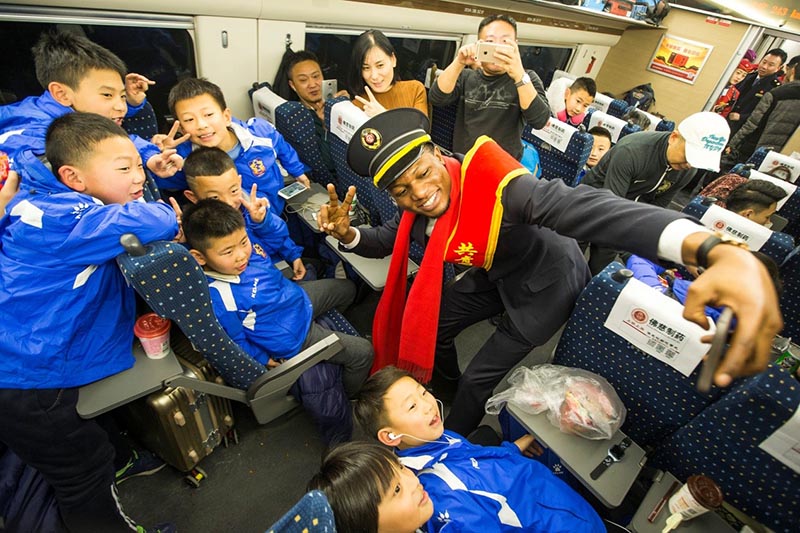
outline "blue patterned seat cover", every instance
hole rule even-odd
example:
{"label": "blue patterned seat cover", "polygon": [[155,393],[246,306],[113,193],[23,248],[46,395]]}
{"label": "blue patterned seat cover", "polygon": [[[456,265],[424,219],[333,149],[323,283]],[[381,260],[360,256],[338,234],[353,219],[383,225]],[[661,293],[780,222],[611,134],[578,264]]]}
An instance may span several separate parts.
{"label": "blue patterned seat cover", "polygon": [[534,145],[539,155],[542,173],[541,177],[548,180],[561,179],[571,186],[575,186],[580,172],[583,168],[590,154],[594,140],[592,136],[585,132],[576,131],[570,139],[565,152],[561,151],[545,142],[533,134],[531,126],[526,124],[521,137]]}
{"label": "blue patterned seat cover", "polygon": [[314,181],[324,186],[328,183],[335,183],[334,178],[325,166],[319,147],[314,126],[314,122],[309,110],[304,107],[300,102],[288,101],[278,106],[275,110],[275,124],[276,128],[295,150],[303,163],[311,169],[309,178]]}
{"label": "blue patterned seat cover", "polygon": [[334,514],[323,492],[314,490],[308,493],[271,527],[267,529],[267,533],[336,533]]}
{"label": "blue patterned seat cover", "polygon": [[784,369],[772,364],[764,373],[736,382],[729,393],[705,409],[679,430],[665,439],[652,460],[657,466],[667,469],[682,481],[692,474],[705,474],[715,480],[721,488],[726,501],[776,531],[797,532],[800,525],[800,509],[794,497],[800,485],[800,475],[759,448],[759,444],[791,418],[800,403],[800,383]]}
{"label": "blue patterned seat cover", "polygon": [[723,393],[716,386],[707,394],[698,393],[695,386],[699,369],[686,377],[669,366],[639,350],[624,339],[604,327],[604,323],[627,280],[615,281],[610,275],[624,267],[614,262],[592,279],[580,296],[557,347],[554,363],[589,370],[605,377],[618,393],[628,411],[622,430],[643,447],[654,446],[684,425]]}

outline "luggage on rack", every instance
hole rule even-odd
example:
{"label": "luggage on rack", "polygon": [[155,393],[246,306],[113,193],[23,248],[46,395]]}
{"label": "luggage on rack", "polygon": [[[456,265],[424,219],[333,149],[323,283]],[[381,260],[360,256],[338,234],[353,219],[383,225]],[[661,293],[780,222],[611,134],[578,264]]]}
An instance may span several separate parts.
{"label": "luggage on rack", "polygon": [[[199,461],[211,453],[222,442],[227,443],[228,434],[232,434],[234,422],[230,400],[199,392],[183,387],[167,387],[162,390],[127,405],[121,411],[121,415],[131,435],[166,462],[179,470],[187,472],[193,469]],[[187,376],[221,384],[222,380],[200,353],[193,349],[190,342],[184,336],[173,331],[172,348]]]}

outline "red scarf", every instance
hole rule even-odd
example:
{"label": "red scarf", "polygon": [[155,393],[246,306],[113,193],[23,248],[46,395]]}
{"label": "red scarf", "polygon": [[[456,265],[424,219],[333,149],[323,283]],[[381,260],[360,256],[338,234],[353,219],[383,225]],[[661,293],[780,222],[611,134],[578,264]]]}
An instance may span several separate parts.
{"label": "red scarf", "polygon": [[[406,304],[407,267],[411,230],[417,215],[408,211],[403,213],[398,229],[385,288],[377,308],[373,324],[373,343],[375,354],[372,372],[393,364],[410,372],[418,382],[426,383],[430,380],[433,368],[442,289],[443,262],[447,259],[451,262],[490,269],[502,217],[501,193],[511,179],[529,172],[488,137],[481,137],[465,158],[464,167],[455,159],[444,157],[445,165],[451,181],[450,202],[447,211],[437,220],[426,248],[419,272],[408,294],[408,306]],[[468,195],[463,197],[461,190],[468,172],[475,176]],[[470,215],[462,221],[459,216],[465,202],[469,204],[464,212]]]}

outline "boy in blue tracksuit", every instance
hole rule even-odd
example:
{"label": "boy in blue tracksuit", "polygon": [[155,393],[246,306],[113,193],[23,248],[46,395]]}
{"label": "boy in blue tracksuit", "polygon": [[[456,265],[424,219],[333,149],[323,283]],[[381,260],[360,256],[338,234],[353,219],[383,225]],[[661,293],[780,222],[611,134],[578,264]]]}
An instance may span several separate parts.
{"label": "boy in blue tracksuit", "polygon": [[[20,102],[0,107],[0,148],[12,158],[12,169],[21,173],[23,189],[26,185],[26,168],[14,160],[21,151],[30,150],[37,157],[45,154],[45,136],[51,121],[65,114],[75,111],[99,114],[121,125],[124,118],[136,114],[144,105],[146,87],[150,81],[137,74],[126,74],[125,64],[113,53],[83,37],[67,33],[45,33],[33,49],[37,78],[46,91],[40,96],[27,98]],[[147,168],[158,176],[166,178],[178,171],[182,165],[182,158],[173,151],[162,151],[155,145],[137,136],[130,136]]]}
{"label": "boy in blue tracksuit", "polygon": [[114,450],[97,422],[81,419],[76,412],[79,387],[131,367],[135,305],[134,293],[126,284],[113,258],[123,252],[118,238],[132,231],[144,242],[175,237],[178,227],[175,214],[167,204],[142,202],[144,175],[139,154],[125,132],[109,119],[93,114],[69,113],[53,121],[47,133],[46,155],[52,166],[52,173],[28,150],[16,158],[30,180],[29,187],[13,197],[0,224],[0,352],[0,439],[25,462],[40,471],[55,490],[61,516],[69,531],[137,531],[137,526],[121,512],[114,487]]}
{"label": "boy in blue tracksuit", "polygon": [[[192,254],[204,269],[209,281],[212,304],[220,324],[241,348],[265,366],[274,367],[329,335],[330,331],[313,322],[316,317],[335,307],[350,304],[355,290],[349,281],[328,279],[296,284],[286,278],[277,270],[263,247],[250,241],[241,212],[218,200],[208,199],[187,207],[183,215],[183,230]],[[342,380],[348,396],[352,397],[358,392],[370,369],[373,355],[371,344],[363,338],[336,333],[344,348],[328,361],[342,366]]]}
{"label": "boy in blue tracksuit", "polygon": [[440,531],[524,532],[605,532],[602,521],[590,505],[540,463],[526,458],[524,454],[534,453],[534,441],[530,434],[513,443],[505,442],[500,446],[481,446],[472,444],[460,435],[444,429],[438,404],[432,395],[406,372],[391,366],[374,373],[364,385],[355,406],[355,416],[362,428],[384,445],[395,447],[401,463],[416,473],[433,503],[434,512],[427,524],[427,532],[432,533]]}
{"label": "boy in blue tracksuit", "polygon": [[[204,79],[191,78],[180,81],[171,89],[168,99],[170,109],[178,122],[183,133],[189,136],[189,140],[177,145],[178,154],[185,158],[195,146],[216,147],[226,152],[233,159],[242,178],[242,186],[247,192],[256,184],[260,195],[266,197],[275,213],[282,213],[286,201],[277,194],[284,185],[284,180],[278,163],[299,182],[309,188],[310,184],[305,174],[305,167],[294,150],[270,123],[254,117],[245,123],[231,116],[220,87]],[[188,188],[183,173],[177,173],[172,179],[158,181],[159,187],[182,190]],[[172,147],[172,142],[168,139],[163,146]]]}
{"label": "boy in blue tracksuit", "polygon": [[232,159],[224,152],[218,148],[199,147],[185,159],[184,172],[189,189],[183,193],[193,203],[206,199],[217,199],[240,211],[244,218],[249,238],[264,246],[266,254],[275,261],[282,259],[292,266],[294,280],[302,280],[306,273],[305,267],[301,258],[302,248],[296,245],[290,237],[286,223],[274,213],[267,199],[257,196],[258,187],[254,183],[249,191],[243,191],[242,180]]}

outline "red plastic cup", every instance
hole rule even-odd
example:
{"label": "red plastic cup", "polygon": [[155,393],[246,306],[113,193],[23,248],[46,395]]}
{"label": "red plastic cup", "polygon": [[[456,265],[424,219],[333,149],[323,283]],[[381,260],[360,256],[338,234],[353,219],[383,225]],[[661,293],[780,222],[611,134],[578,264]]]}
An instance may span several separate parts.
{"label": "red plastic cup", "polygon": [[145,352],[148,358],[155,359],[160,359],[166,356],[169,352],[170,347],[169,338],[169,333],[171,325],[171,321],[161,317],[154,313],[148,313],[138,318],[134,327],[134,333],[140,341]]}

